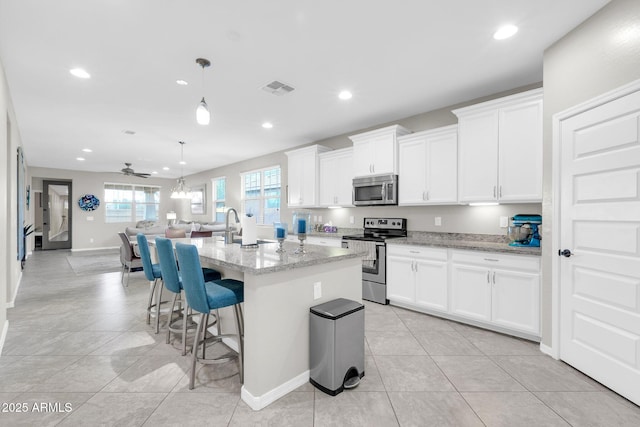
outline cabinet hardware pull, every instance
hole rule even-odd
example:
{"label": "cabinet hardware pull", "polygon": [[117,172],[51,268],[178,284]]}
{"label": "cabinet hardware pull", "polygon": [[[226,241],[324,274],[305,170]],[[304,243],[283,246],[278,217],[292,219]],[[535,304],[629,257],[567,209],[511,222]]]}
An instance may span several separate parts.
{"label": "cabinet hardware pull", "polygon": [[490,273],[488,270],[487,275],[487,283],[490,284]]}
{"label": "cabinet hardware pull", "polygon": [[499,190],[499,197],[502,198],[502,185],[500,185]]}
{"label": "cabinet hardware pull", "polygon": [[426,200],[425,191],[423,191],[422,198],[424,202]]}
{"label": "cabinet hardware pull", "polygon": [[429,198],[429,191],[427,191],[426,194],[426,199],[428,202]]}
{"label": "cabinet hardware pull", "polygon": [[409,252],[411,253],[418,254],[420,253],[420,251],[410,250]]}
{"label": "cabinet hardware pull", "polygon": [[499,262],[499,260],[498,259],[484,258],[485,261],[494,262]]}
{"label": "cabinet hardware pull", "polygon": [[495,271],[494,270],[492,279],[494,286],[496,282],[495,278],[496,276],[496,275]]}
{"label": "cabinet hardware pull", "polygon": [[495,198],[497,197],[496,190],[497,192],[497,188],[495,185],[493,188],[493,197]]}

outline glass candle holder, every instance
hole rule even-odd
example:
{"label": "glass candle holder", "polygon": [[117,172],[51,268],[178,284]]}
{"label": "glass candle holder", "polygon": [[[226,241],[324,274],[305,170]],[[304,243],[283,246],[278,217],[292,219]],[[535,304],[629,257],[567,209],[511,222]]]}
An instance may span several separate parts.
{"label": "glass candle holder", "polygon": [[283,248],[283,244],[287,236],[288,232],[288,228],[286,223],[274,223],[274,238],[276,238],[279,244],[279,246],[276,251],[278,253],[283,253],[287,251]]}
{"label": "glass candle holder", "polygon": [[300,244],[299,246],[294,253],[295,254],[305,254],[307,253],[304,247],[304,242],[306,239],[306,233],[298,233],[298,237]]}

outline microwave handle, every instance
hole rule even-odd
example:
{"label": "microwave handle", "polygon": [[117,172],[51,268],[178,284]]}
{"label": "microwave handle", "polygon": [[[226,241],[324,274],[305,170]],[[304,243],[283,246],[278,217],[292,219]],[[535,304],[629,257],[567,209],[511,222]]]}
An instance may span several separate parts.
{"label": "microwave handle", "polygon": [[386,194],[386,184],[383,184],[381,187],[381,200],[383,200],[383,201],[387,199]]}

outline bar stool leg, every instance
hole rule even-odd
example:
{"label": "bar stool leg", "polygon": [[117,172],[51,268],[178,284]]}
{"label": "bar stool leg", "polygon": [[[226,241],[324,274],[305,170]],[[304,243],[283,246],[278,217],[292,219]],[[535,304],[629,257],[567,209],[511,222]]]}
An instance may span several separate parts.
{"label": "bar stool leg", "polygon": [[[204,326],[206,324],[205,319],[205,315],[203,312],[200,317],[200,321],[198,325],[194,339],[194,343],[192,349],[192,364],[191,368],[190,377],[189,389],[192,390],[194,389],[195,378],[197,361],[198,355],[197,357],[198,348],[200,341],[200,335],[203,334],[206,329]],[[204,345],[204,335],[203,337],[203,347]]]}
{"label": "bar stool leg", "polygon": [[241,384],[243,383],[244,377],[243,373],[244,369],[243,363],[244,345],[244,336],[243,317],[241,311],[240,304],[234,305],[234,310],[236,321],[236,325],[238,333],[238,349],[239,375]]}

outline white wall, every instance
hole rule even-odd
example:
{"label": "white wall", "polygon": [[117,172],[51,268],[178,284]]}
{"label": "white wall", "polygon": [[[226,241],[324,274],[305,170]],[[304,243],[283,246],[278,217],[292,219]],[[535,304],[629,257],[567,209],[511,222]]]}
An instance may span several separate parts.
{"label": "white wall", "polygon": [[[166,212],[176,209],[178,201],[170,198],[170,190],[176,180],[168,179],[128,177],[115,173],[86,172],[45,168],[29,168],[32,193],[43,190],[43,180],[50,179],[72,180],[72,193],[69,198],[69,205],[72,210],[72,250],[86,250],[117,247],[121,244],[117,233],[125,230],[126,226],[134,226],[136,222],[124,223],[106,223],[104,205],[101,205],[96,211],[86,212],[80,209],[77,202],[80,197],[85,194],[94,194],[104,204],[104,182],[115,183],[149,185],[156,185],[161,186],[160,209],[159,223],[166,223]],[[33,248],[33,234],[29,238],[28,248]],[[35,210],[36,203],[34,199],[31,210]]]}
{"label": "white wall", "polygon": [[17,209],[16,205],[17,195],[16,156],[20,141],[18,129],[2,64],[0,62],[0,166],[0,226],[0,285],[0,351],[4,340],[4,334],[8,326],[7,317],[7,305],[11,303],[16,291],[21,275],[20,262],[17,258]]}
{"label": "white wall", "polygon": [[554,255],[551,251],[551,241],[556,237],[551,234],[552,202],[552,116],[557,113],[618,87],[640,78],[640,2],[636,0],[614,0],[545,51],[544,58],[544,188],[543,215],[547,225],[543,232],[542,266],[543,270],[542,303],[542,343],[550,347],[552,338],[551,323],[551,260]]}

